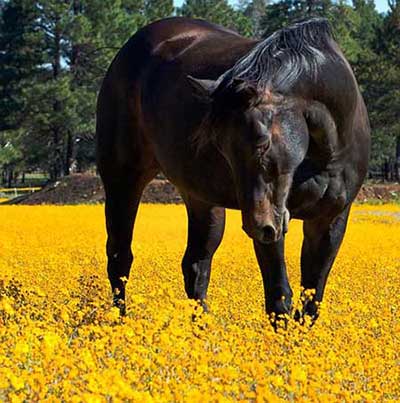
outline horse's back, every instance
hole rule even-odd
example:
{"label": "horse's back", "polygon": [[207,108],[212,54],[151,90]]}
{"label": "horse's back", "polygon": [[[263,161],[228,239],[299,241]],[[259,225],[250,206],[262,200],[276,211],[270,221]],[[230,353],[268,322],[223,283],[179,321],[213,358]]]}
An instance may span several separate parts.
{"label": "horse's back", "polygon": [[245,39],[235,32],[225,28],[202,20],[177,17],[173,17],[157,21],[144,27],[131,37],[118,53],[112,63],[106,76],[106,80],[109,78],[124,80],[138,79],[142,70],[150,64],[158,63],[171,60],[180,56],[188,49],[198,45],[203,41],[212,37],[217,38],[219,42],[224,41],[242,41]]}

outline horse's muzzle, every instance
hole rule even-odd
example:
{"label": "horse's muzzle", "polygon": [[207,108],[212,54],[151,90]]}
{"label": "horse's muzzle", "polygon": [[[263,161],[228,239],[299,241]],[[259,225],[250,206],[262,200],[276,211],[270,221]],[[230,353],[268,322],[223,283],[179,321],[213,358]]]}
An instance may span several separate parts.
{"label": "horse's muzzle", "polygon": [[256,241],[266,244],[276,242],[281,239],[283,233],[282,228],[279,229],[275,228],[272,224],[268,224],[263,227],[254,227],[250,229],[245,226],[242,227],[245,233],[251,238]]}
{"label": "horse's muzzle", "polygon": [[268,222],[263,222],[261,226],[253,222],[252,225],[246,225],[247,223],[243,224],[242,228],[248,236],[256,241],[266,244],[273,243],[279,241],[282,237],[288,230],[289,214],[288,210],[286,209],[281,217],[282,218],[278,220],[278,224],[273,223],[272,221]]}

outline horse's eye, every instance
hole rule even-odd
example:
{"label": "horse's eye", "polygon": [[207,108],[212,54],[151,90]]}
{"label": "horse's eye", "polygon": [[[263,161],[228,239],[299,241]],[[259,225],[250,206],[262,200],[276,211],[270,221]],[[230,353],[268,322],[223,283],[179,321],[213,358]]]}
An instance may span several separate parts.
{"label": "horse's eye", "polygon": [[257,138],[255,143],[255,147],[258,154],[265,154],[268,150],[270,146],[270,136],[268,135],[264,135]]}

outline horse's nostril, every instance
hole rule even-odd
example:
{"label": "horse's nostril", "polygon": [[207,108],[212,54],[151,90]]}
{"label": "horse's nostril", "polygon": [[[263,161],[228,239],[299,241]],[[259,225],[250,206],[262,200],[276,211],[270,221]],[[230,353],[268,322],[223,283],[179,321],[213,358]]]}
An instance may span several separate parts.
{"label": "horse's nostril", "polygon": [[275,240],[276,235],[276,231],[274,227],[271,225],[266,225],[263,229],[264,236],[265,240],[270,240],[268,241]]}

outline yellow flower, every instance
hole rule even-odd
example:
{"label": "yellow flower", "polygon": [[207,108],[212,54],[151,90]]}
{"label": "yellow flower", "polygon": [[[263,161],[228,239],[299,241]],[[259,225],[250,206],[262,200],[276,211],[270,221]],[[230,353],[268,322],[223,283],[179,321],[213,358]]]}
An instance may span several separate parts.
{"label": "yellow flower", "polygon": [[24,341],[19,341],[16,343],[15,350],[15,354],[19,355],[23,354],[27,354],[29,351],[29,345]]}
{"label": "yellow flower", "polygon": [[[187,224],[184,206],[142,205],[137,219],[133,247],[136,257],[127,286],[127,315],[121,320],[118,308],[112,307],[112,293],[107,279],[103,206],[34,206],[0,206],[0,234],[0,400],[8,401],[91,402],[123,401],[144,402],[203,402],[254,401],[258,402],[309,401],[398,401],[400,396],[398,373],[400,334],[400,310],[396,303],[400,290],[400,206],[355,206],[351,215],[345,240],[329,278],[319,319],[313,327],[302,326],[288,316],[286,328],[274,331],[265,315],[263,286],[250,241],[241,229],[240,211],[229,211],[224,240],[214,258],[207,300],[211,312],[205,315],[198,302],[186,299],[183,281],[179,268],[186,240]],[[286,239],[286,258],[295,308],[301,308],[301,298],[312,298],[316,290],[301,290],[299,260],[302,231],[301,222],[292,221]]]}
{"label": "yellow flower", "polygon": [[305,382],[307,379],[307,375],[305,371],[300,367],[298,366],[296,366],[292,368],[291,375],[291,379],[294,381]]}
{"label": "yellow flower", "polygon": [[24,388],[25,384],[23,379],[21,377],[13,375],[11,375],[9,376],[9,380],[11,384],[11,385],[15,390],[19,390]]}
{"label": "yellow flower", "polygon": [[9,315],[13,315],[15,311],[14,310],[11,304],[9,299],[7,298],[2,298],[4,299],[0,300],[0,309]]}

